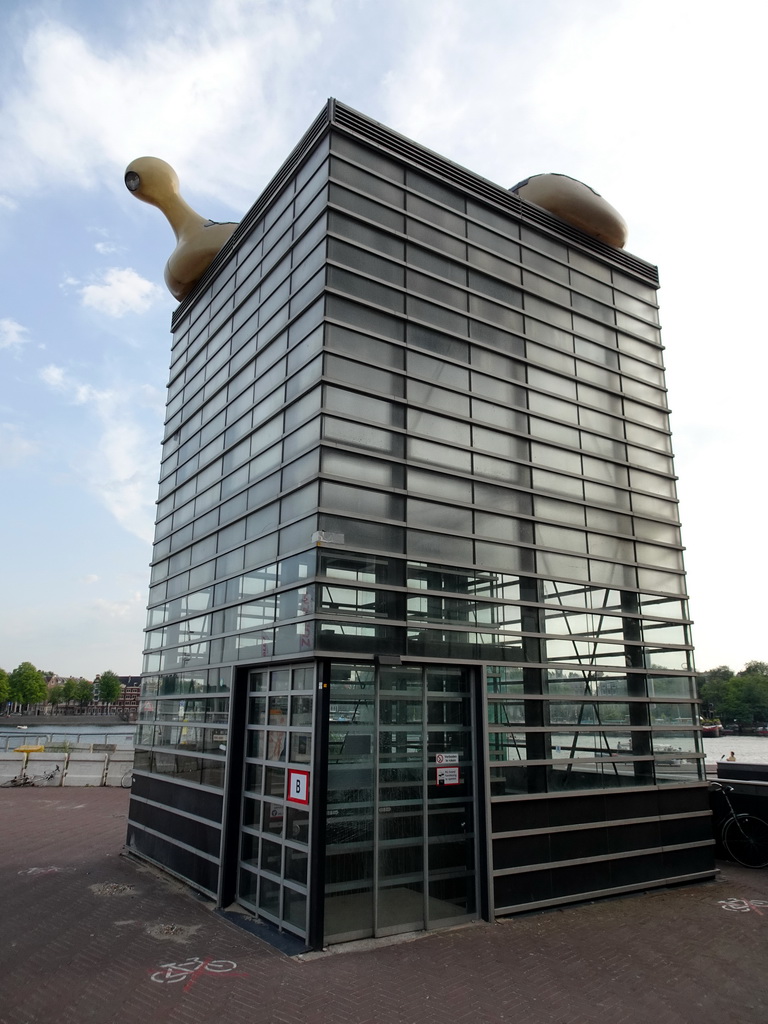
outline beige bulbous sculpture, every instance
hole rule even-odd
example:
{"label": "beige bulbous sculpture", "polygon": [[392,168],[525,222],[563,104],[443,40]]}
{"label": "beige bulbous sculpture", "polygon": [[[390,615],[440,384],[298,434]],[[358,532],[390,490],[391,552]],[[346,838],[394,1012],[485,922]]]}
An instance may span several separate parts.
{"label": "beige bulbous sculpture", "polygon": [[190,293],[237,227],[237,223],[221,223],[207,220],[195,212],[180,195],[178,178],[173,168],[165,161],[152,157],[142,157],[134,160],[127,166],[124,178],[126,186],[138,199],[158,207],[169,221],[177,240],[177,245],[167,262],[164,274],[166,285],[175,298],[181,301]]}
{"label": "beige bulbous sculpture", "polygon": [[589,186],[566,175],[556,173],[536,174],[509,189],[524,199],[545,209],[597,239],[617,248],[624,248],[628,233],[626,222],[613,207]]}

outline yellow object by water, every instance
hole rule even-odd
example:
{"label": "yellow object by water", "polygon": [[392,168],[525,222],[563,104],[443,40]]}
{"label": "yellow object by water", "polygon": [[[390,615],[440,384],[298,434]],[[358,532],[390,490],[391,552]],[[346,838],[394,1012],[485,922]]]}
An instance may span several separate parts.
{"label": "yellow object by water", "polygon": [[14,749],[14,752],[32,753],[33,752],[44,752],[46,748],[42,745],[23,745]]}

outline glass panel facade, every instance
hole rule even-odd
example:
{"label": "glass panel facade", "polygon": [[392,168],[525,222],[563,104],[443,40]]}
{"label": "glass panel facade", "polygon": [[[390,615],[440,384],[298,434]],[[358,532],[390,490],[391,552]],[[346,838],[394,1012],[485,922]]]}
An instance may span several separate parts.
{"label": "glass panel facade", "polygon": [[[664,816],[699,822],[703,784],[689,619],[652,266],[561,225],[548,215],[334,103],[325,128],[309,136],[243,222],[232,251],[176,313],[152,568],[131,841],[137,852],[172,868],[218,899],[236,899],[265,919],[315,944],[477,915],[485,890],[490,913],[566,899],[590,889],[565,882],[554,865],[557,813],[602,836],[590,853],[603,890],[613,887],[608,832],[617,821]],[[200,842],[177,840],[180,791],[195,794],[186,813],[212,823]],[[433,755],[459,753],[459,788],[437,794]],[[309,810],[285,799],[290,771],[310,773]],[[653,872],[638,867],[638,885],[682,874],[665,866],[661,839]],[[705,837],[690,833],[690,874],[706,874]],[[224,820],[225,792],[239,817],[235,852]]]}

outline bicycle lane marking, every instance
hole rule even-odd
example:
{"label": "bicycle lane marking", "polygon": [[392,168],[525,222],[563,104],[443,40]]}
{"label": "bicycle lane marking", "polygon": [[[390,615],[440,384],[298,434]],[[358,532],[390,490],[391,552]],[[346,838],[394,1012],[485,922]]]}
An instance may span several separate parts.
{"label": "bicycle lane marking", "polygon": [[718,902],[722,909],[727,911],[742,912],[748,912],[753,911],[760,916],[764,916],[764,911],[759,909],[761,907],[768,907],[768,901],[762,900],[750,900],[733,897],[728,900],[722,900]]}
{"label": "bicycle lane marking", "polygon": [[[205,974],[220,977],[248,977],[246,972],[236,971],[237,964],[233,961],[226,961],[209,958],[203,959],[196,957],[180,962],[172,962],[159,965],[159,968],[150,969],[150,980],[157,983],[175,983],[187,979],[183,987],[183,992],[189,992],[197,981]],[[197,966],[190,967],[190,963]]]}

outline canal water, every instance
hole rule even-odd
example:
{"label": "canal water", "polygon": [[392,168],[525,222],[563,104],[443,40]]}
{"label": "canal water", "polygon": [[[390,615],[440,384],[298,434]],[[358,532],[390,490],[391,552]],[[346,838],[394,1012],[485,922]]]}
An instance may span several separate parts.
{"label": "canal water", "polygon": [[[11,750],[20,745],[39,745],[69,743],[74,745],[89,744],[113,744],[119,749],[129,749],[133,748],[135,727],[126,724],[108,726],[96,725],[50,725],[46,723],[43,728],[33,724],[24,730],[2,724],[0,728],[0,751]],[[768,764],[768,735],[762,736],[742,736],[704,737],[703,744],[707,764],[713,764],[729,755],[733,750],[737,762],[747,763]]]}
{"label": "canal water", "polygon": [[135,726],[125,724],[113,725],[81,724],[54,725],[46,723],[42,725],[30,724],[24,730],[8,724],[0,724],[0,752],[12,751],[19,746],[60,745],[65,743],[79,747],[95,744],[106,744],[115,745],[117,749],[133,749]]}
{"label": "canal water", "polygon": [[768,764],[768,736],[723,736],[719,738],[707,737],[703,738],[703,747],[707,756],[706,761],[708,765],[727,757],[732,750],[737,762],[761,764]]}

